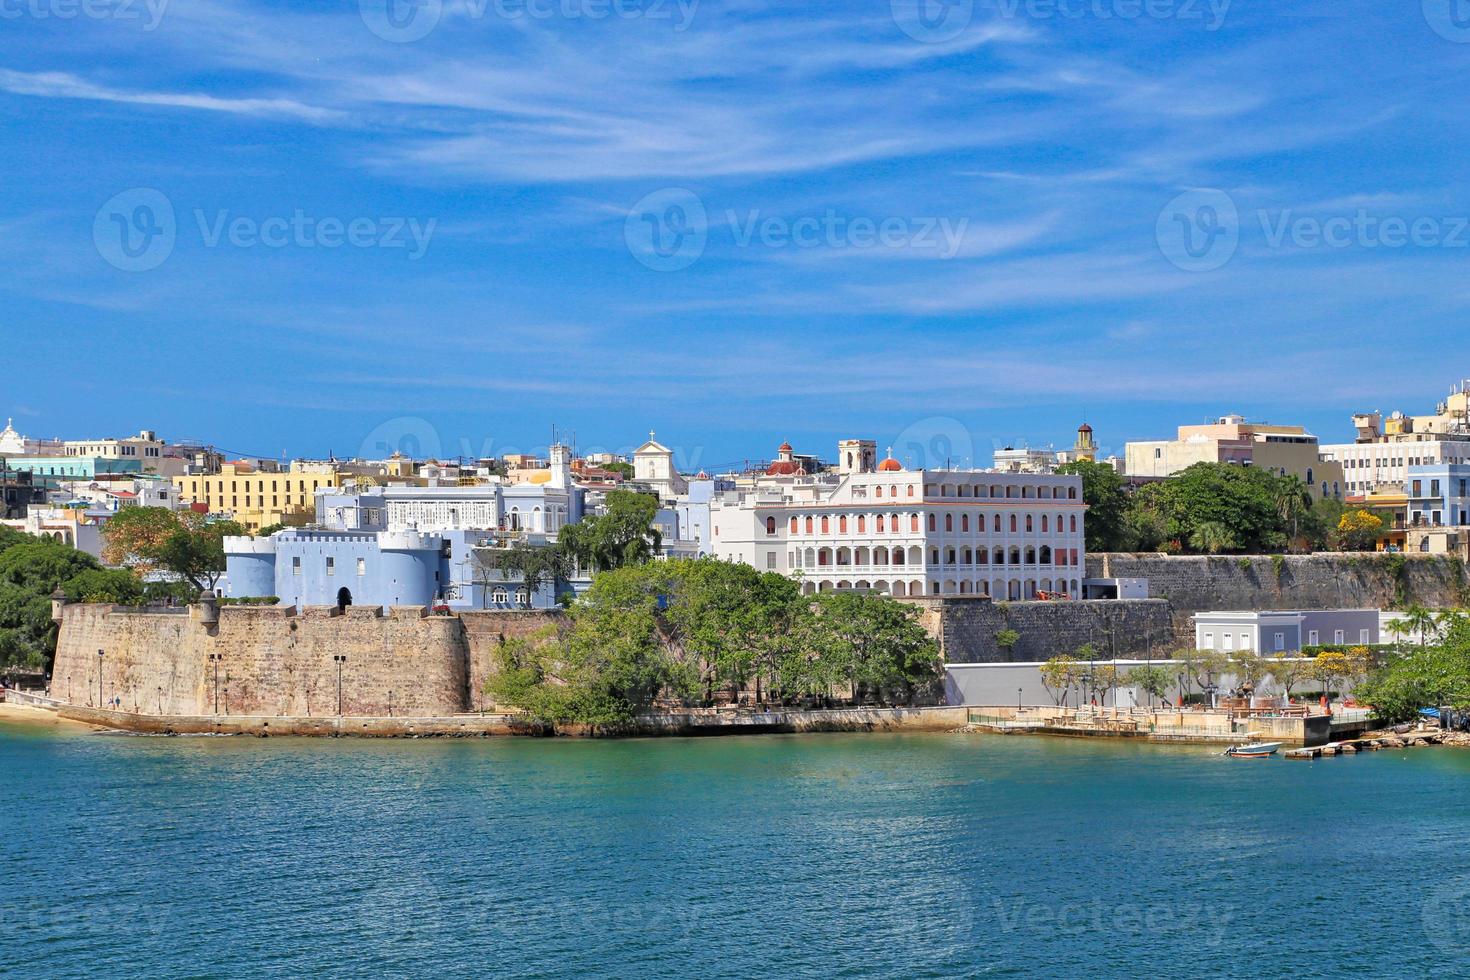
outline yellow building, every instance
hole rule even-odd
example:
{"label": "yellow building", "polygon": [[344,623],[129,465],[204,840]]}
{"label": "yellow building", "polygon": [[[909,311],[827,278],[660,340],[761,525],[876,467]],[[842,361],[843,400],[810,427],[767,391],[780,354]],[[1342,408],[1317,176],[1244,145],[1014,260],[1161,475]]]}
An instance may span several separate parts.
{"label": "yellow building", "polygon": [[183,505],[199,505],[214,513],[229,513],[251,533],[274,524],[302,525],[315,519],[315,492],[321,488],[340,487],[343,473],[336,467],[325,463],[293,462],[286,471],[263,470],[246,461],[223,463],[219,474],[178,476],[173,481]]}

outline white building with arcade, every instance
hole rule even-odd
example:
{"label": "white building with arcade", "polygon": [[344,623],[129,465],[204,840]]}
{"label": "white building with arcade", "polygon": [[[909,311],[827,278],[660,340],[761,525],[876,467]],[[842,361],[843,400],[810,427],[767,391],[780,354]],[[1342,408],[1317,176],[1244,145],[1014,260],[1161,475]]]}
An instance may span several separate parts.
{"label": "white building with arcade", "polygon": [[907,470],[891,456],[877,466],[818,476],[771,473],[748,487],[720,494],[712,501],[710,549],[715,556],[800,578],[805,592],[851,589],[903,597],[976,595],[1002,600],[1026,600],[1061,594],[1080,598],[1085,570],[1084,505],[1080,476],[960,470]]}

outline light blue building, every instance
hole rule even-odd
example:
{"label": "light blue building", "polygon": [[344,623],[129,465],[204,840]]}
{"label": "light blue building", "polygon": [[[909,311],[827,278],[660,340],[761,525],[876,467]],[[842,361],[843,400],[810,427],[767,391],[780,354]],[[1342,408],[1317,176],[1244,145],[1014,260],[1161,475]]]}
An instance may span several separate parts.
{"label": "light blue building", "polygon": [[94,456],[13,456],[6,459],[8,469],[30,472],[35,477],[45,477],[52,483],[64,479],[76,479],[91,480],[102,474],[141,474],[143,465],[140,459],[125,459]]}
{"label": "light blue building", "polygon": [[266,539],[242,537],[226,539],[226,596],[278,596],[287,605],[435,605],[457,610],[505,608],[547,608],[555,605],[560,594],[585,588],[585,581],[543,582],[532,592],[518,575],[504,573],[498,566],[498,557],[517,545],[537,546],[552,543],[560,527],[583,519],[584,493],[570,481],[569,456],[557,446],[547,481],[540,484],[503,484],[366,487],[362,489],[321,488],[316,499],[317,524],[310,528],[284,530]]}
{"label": "light blue building", "polygon": [[373,606],[418,605],[444,606],[456,610],[507,608],[548,608],[556,604],[559,591],[570,591],[570,584],[545,582],[532,595],[517,576],[505,574],[495,567],[492,555],[512,542],[484,531],[351,531],[289,528],[267,538],[227,537],[225,591],[232,598],[278,596],[282,605],[366,605]]}
{"label": "light blue building", "polygon": [[1470,465],[1451,463],[1409,466],[1405,489],[1408,499],[1408,521],[1410,526],[1441,526],[1458,527],[1470,525]]}

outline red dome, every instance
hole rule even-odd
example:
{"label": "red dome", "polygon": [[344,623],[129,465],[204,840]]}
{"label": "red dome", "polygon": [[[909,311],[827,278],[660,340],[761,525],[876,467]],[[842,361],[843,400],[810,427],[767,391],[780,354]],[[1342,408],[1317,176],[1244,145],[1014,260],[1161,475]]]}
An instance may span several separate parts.
{"label": "red dome", "polygon": [[778,452],[783,452],[788,453],[793,451],[792,445],[788,442],[783,442],[778,448]]}
{"label": "red dome", "polygon": [[878,468],[879,472],[900,472],[904,469],[901,463],[891,456],[880,463]]}
{"label": "red dome", "polygon": [[770,464],[765,471],[766,475],[804,475],[805,471],[803,467],[794,461],[783,461],[779,460]]}

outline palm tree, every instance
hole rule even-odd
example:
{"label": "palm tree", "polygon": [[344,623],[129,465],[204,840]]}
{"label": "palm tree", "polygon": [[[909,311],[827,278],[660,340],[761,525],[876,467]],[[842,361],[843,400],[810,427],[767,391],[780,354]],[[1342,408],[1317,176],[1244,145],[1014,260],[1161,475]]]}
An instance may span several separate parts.
{"label": "palm tree", "polygon": [[1277,514],[1284,523],[1290,527],[1290,540],[1294,545],[1299,535],[1299,524],[1302,517],[1309,513],[1313,505],[1313,500],[1310,487],[1295,473],[1278,478],[1275,491],[1275,506]]}
{"label": "palm tree", "polygon": [[1432,642],[1438,642],[1439,623],[1434,613],[1420,604],[1413,604],[1406,609],[1402,618],[1406,631],[1411,634],[1417,634],[1421,652]]}
{"label": "palm tree", "polygon": [[1213,554],[1233,550],[1239,547],[1238,539],[1232,530],[1222,523],[1215,521],[1205,521],[1196,526],[1189,536],[1189,543],[1195,550]]}

